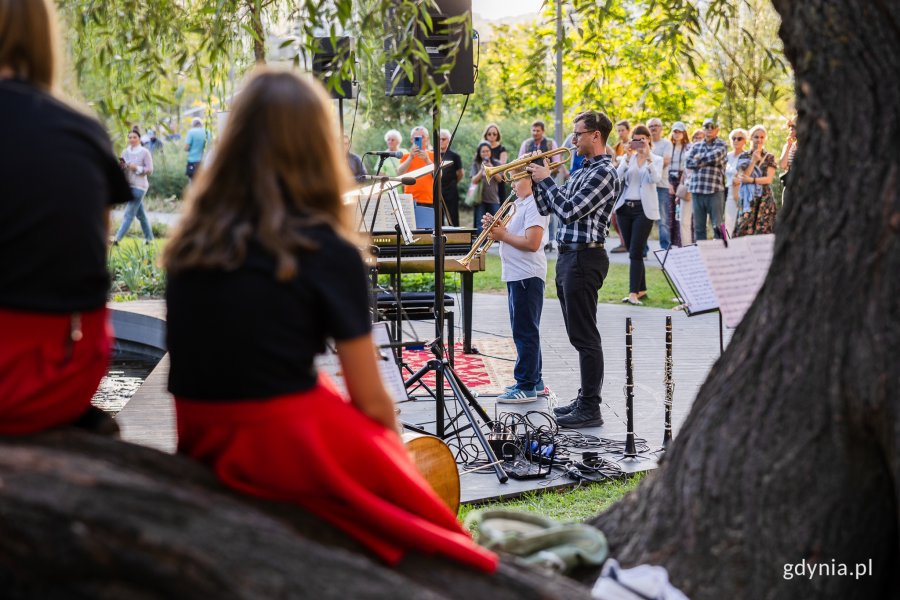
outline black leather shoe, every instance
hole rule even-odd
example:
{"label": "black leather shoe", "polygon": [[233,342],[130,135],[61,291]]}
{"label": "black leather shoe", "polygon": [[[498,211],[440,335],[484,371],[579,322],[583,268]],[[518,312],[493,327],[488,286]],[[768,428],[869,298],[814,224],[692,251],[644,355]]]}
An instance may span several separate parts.
{"label": "black leather shoe", "polygon": [[599,405],[590,405],[583,401],[568,414],[557,417],[556,421],[559,426],[574,429],[579,428],[599,426],[603,425],[603,420]]}
{"label": "black leather shoe", "polygon": [[581,400],[580,395],[566,405],[553,408],[553,412],[556,417],[570,414],[577,406]]}

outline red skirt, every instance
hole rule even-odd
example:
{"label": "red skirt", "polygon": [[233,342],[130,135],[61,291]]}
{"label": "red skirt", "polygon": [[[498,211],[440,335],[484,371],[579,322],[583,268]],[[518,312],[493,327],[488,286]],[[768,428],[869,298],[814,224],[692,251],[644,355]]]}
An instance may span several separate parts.
{"label": "red skirt", "polygon": [[105,308],[80,314],[81,340],[72,341],[73,315],[36,313],[0,309],[0,435],[30,434],[73,422],[89,408],[91,400],[108,366],[112,338],[107,319],[107,312]]}
{"label": "red skirt", "polygon": [[498,564],[496,555],[475,544],[451,512],[417,471],[398,436],[363,414],[342,397],[327,376],[320,374],[318,385],[312,390],[259,401],[223,402],[192,401],[176,397],[176,407],[179,451],[209,465],[224,483],[243,492],[263,498],[296,503],[352,535],[389,564],[397,564],[408,551],[446,556],[482,571],[493,572]]}

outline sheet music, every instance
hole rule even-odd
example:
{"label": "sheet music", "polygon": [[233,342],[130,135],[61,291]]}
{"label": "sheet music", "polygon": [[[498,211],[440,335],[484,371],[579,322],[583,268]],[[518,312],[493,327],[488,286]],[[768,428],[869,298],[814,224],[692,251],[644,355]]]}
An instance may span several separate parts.
{"label": "sheet music", "polygon": [[[398,221],[394,213],[394,208],[389,194],[395,195],[401,210],[410,228],[414,228],[415,220],[413,195],[398,193],[396,189],[392,189],[383,193],[379,203],[377,190],[369,202],[368,208],[364,215],[363,210],[366,206],[367,196],[361,196],[352,199],[356,206],[352,209],[360,231],[394,231]],[[373,213],[375,217],[374,228],[371,228]],[[375,212],[377,204],[377,214]]]}
{"label": "sheet music", "polygon": [[697,313],[718,309],[719,304],[697,246],[692,245],[680,248],[673,247],[668,252],[668,257],[665,250],[656,250],[654,254],[672,281],[678,294],[687,306],[690,313]]}
{"label": "sheet music", "polygon": [[724,322],[729,328],[737,327],[764,282],[772,258],[774,246],[774,234],[759,236],[748,236],[731,239],[727,248],[720,240],[699,241],[697,245],[709,276],[710,282],[717,297]]}
{"label": "sheet music", "polygon": [[[394,360],[394,356],[390,348],[377,348],[382,359],[378,360],[378,366],[382,381],[388,393],[395,403],[409,400],[401,373]],[[348,396],[344,379],[341,370],[341,366],[337,354],[329,351],[316,357],[315,366],[329,375],[340,389],[343,395]],[[379,346],[391,343],[386,322],[373,323],[372,335],[375,345]]]}

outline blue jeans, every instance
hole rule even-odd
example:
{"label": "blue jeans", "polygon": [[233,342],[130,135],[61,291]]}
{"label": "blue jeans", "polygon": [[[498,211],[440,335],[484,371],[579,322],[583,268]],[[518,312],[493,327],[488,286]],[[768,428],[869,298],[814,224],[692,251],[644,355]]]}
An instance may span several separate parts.
{"label": "blue jeans", "polygon": [[697,193],[692,193],[693,212],[695,240],[707,240],[707,216],[712,220],[714,235],[714,239],[721,239],[721,233],[719,230],[719,224],[722,223],[722,217],[724,206],[724,191],[720,191],[709,194]]}
{"label": "blue jeans", "polygon": [[494,215],[499,208],[500,204],[488,204],[482,202],[474,207],[474,227],[476,230],[476,235],[480,234],[482,230],[482,219],[484,215],[489,214]]}
{"label": "blue jeans", "polygon": [[151,227],[142,203],[146,191],[136,187],[132,187],[133,200],[129,201],[126,206],[124,213],[123,221],[115,237],[117,242],[124,238],[133,221],[136,217],[140,223],[145,240],[150,242],[154,239]]}
{"label": "blue jeans", "polygon": [[435,220],[433,205],[421,205],[416,203],[414,207],[415,225],[414,229],[433,229]]}
{"label": "blue jeans", "polygon": [[513,338],[517,351],[517,357],[514,370],[517,388],[528,391],[535,390],[537,383],[541,380],[542,360],[539,329],[542,310],[545,282],[537,276],[528,279],[507,282],[509,311]]}
{"label": "blue jeans", "polygon": [[671,244],[670,219],[670,195],[667,187],[656,187],[657,193],[660,216],[658,222],[659,240],[660,248],[664,250],[669,249]]}

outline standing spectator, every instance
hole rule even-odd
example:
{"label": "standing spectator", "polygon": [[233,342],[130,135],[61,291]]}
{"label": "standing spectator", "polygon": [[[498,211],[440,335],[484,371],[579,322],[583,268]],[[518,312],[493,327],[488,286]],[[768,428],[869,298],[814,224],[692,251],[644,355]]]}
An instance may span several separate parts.
{"label": "standing spectator", "polygon": [[351,152],[351,141],[348,135],[343,135],[343,147],[348,165],[355,180],[359,180],[363,176],[368,175],[366,169],[362,161],[361,157]]}
{"label": "standing spectator", "polygon": [[789,185],[791,177],[789,174],[793,163],[797,148],[796,127],[794,118],[787,121],[788,136],[778,161],[778,166],[785,172],[781,175],[782,191],[782,208],[788,195]]}
{"label": "standing spectator", "polygon": [[459,194],[458,183],[464,178],[464,172],[460,155],[454,151],[450,149],[451,133],[448,129],[440,129],[440,145],[442,162],[450,161],[453,165],[442,166],[441,179],[441,192],[446,206],[448,222],[453,226],[459,226]]}
{"label": "standing spectator", "polygon": [[201,162],[211,140],[210,133],[203,128],[203,124],[201,118],[194,118],[192,121],[192,126],[187,133],[184,149],[188,154],[185,175],[192,180]]}
{"label": "standing spectator", "polygon": [[[615,124],[618,139],[617,143],[613,148],[613,158],[612,165],[617,166],[621,157],[625,155],[626,149],[631,140],[631,126],[627,120],[621,120]],[[611,225],[613,230],[617,233],[619,240],[618,245],[610,250],[611,253],[623,253],[628,252],[628,247],[624,244],[622,235],[618,227],[616,211],[613,211],[611,218]]]}
{"label": "standing spectator", "polygon": [[663,167],[663,158],[652,151],[652,135],[648,127],[640,125],[634,128],[632,140],[628,145],[617,169],[618,178],[622,181],[623,190],[616,203],[614,209],[618,214],[618,220],[623,240],[629,251],[630,262],[629,295],[621,300],[634,305],[642,305],[641,299],[647,295],[647,291],[643,253],[654,222],[660,218],[657,183],[661,178]]}
{"label": "standing spectator", "polygon": [[[395,152],[405,153],[405,150],[400,147],[402,141],[402,137],[399,131],[392,129],[385,133],[384,139],[388,151]],[[390,176],[398,176],[399,158],[388,157],[383,164],[383,174]]]}
{"label": "standing spectator", "polygon": [[705,136],[703,128],[694,131],[691,137],[691,143],[688,145],[685,156],[685,163],[683,179],[687,190],[688,200],[681,199],[679,205],[681,209],[680,214],[681,225],[682,245],[689,245],[695,241],[694,236],[695,232],[693,224],[693,204],[690,192],[690,182],[695,170],[688,167],[686,160],[695,146],[699,144],[704,140]]}
{"label": "standing spectator", "polygon": [[[509,160],[508,151],[502,143],[502,136],[498,125],[494,123],[489,123],[484,130],[482,139],[490,144],[491,148],[492,158],[496,160],[500,164],[506,164]],[[498,196],[505,199],[507,192],[506,185],[506,181],[500,181],[498,189]]]}
{"label": "standing spectator", "polygon": [[481,183],[481,202],[475,205],[473,225],[479,234],[481,233],[483,217],[487,214],[492,215],[496,213],[501,200],[499,196],[499,185],[503,179],[503,175],[498,173],[489,178],[484,177],[483,168],[487,166],[497,166],[501,163],[492,157],[489,143],[482,141],[477,147],[471,168],[471,183],[476,184]]}
{"label": "standing spectator", "polygon": [[157,136],[154,130],[150,130],[147,132],[148,136],[148,142],[146,146],[151,153],[155,153],[162,148],[163,144],[161,140]]}
{"label": "standing spectator", "polygon": [[[514,213],[505,227],[499,224],[492,229],[490,236],[500,242],[501,278],[507,285],[511,328],[517,354],[514,370],[515,384],[507,387],[504,393],[497,397],[497,403],[521,403],[533,401],[539,395],[543,395],[545,388],[542,377],[542,358],[540,344],[540,327],[547,267],[547,259],[541,248],[546,243],[549,217],[540,214],[534,202],[531,177],[524,177],[511,183],[516,196]],[[483,216],[483,227],[490,227],[494,215]]]}
{"label": "standing spectator", "polygon": [[0,435],[25,435],[78,422],[88,422],[98,412],[91,408],[91,399],[108,366],[111,344],[106,304],[110,282],[107,267],[107,241],[110,205],[126,202],[131,196],[126,179],[116,160],[109,137],[99,122],[65,103],[56,95],[59,72],[55,3],[50,0],[4,0],[0,2],[0,174],[3,192],[0,198],[0,356]]}
{"label": "standing spectator", "polygon": [[711,220],[715,239],[721,239],[719,227],[722,221],[722,212],[724,207],[725,161],[727,146],[723,140],[718,139],[719,127],[714,118],[708,118],[703,121],[704,140],[694,145],[687,158],[686,166],[695,170],[688,185],[692,196],[695,236],[696,240],[707,240],[707,219]]}
{"label": "standing spectator", "polygon": [[749,133],[752,146],[751,150],[741,154],[737,165],[740,184],[741,213],[734,234],[738,236],[773,233],[776,215],[776,207],[771,186],[776,170],[774,155],[763,148],[768,134],[762,125],[756,125],[751,128]]}
{"label": "standing spectator", "polygon": [[541,121],[535,121],[532,125],[531,130],[532,136],[522,142],[519,152],[519,157],[531,152],[545,152],[557,148],[556,143],[553,139],[545,137],[545,124]]}
{"label": "standing spectator", "polygon": [[684,181],[684,172],[685,155],[689,146],[685,124],[678,120],[673,124],[669,140],[672,145],[671,159],[666,176],[668,183],[668,191],[670,195],[670,224],[671,244],[679,246],[688,245],[692,242],[690,232],[685,240],[682,234],[683,228],[682,223],[686,217],[689,227],[691,220],[691,212],[690,199],[682,200],[676,196],[677,187]]}
{"label": "standing spectator", "polygon": [[133,196],[126,206],[122,223],[113,241],[114,246],[118,244],[127,233],[135,217],[140,224],[146,244],[153,242],[153,233],[143,205],[143,199],[149,187],[148,177],[153,171],[152,154],[140,144],[140,132],[136,126],[128,135],[128,145],[121,155],[120,164],[124,170]]}
{"label": "standing spectator", "polygon": [[744,150],[748,136],[747,130],[738,127],[730,133],[729,137],[732,144],[733,151],[726,155],[726,176],[724,222],[728,232],[734,232],[740,205],[739,195],[740,181],[735,180],[737,169],[738,160]]}
{"label": "standing spectator", "polygon": [[659,179],[656,183],[656,189],[658,197],[659,210],[658,225],[660,249],[667,250],[671,244],[671,221],[673,217],[674,206],[670,206],[671,201],[668,189],[668,183],[663,174],[668,171],[672,157],[672,145],[670,141],[662,136],[663,130],[663,122],[658,118],[653,118],[648,121],[647,127],[651,133],[652,145],[652,152],[663,159],[662,170],[661,168]]}
{"label": "standing spectator", "polygon": [[[412,195],[415,201],[415,211],[416,227],[422,229],[432,229],[434,225],[433,196],[433,173],[418,177],[415,184],[405,186],[405,192]],[[423,167],[433,165],[434,161],[433,151],[430,150],[428,130],[423,126],[414,126],[410,132],[411,140],[410,150],[404,154],[398,167],[398,176]]]}

